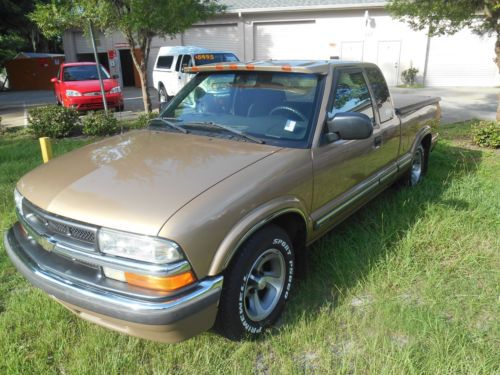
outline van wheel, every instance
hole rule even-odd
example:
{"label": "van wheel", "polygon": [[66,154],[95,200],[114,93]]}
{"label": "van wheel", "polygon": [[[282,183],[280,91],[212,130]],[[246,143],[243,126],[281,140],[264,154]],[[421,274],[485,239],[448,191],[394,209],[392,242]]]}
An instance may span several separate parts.
{"label": "van wheel", "polygon": [[239,250],[234,260],[225,273],[224,282],[215,328],[222,335],[232,340],[239,340],[246,337],[255,338],[276,321],[282,313],[292,285],[294,273],[294,251],[288,235],[283,229],[275,225],[269,225],[252,235]]}
{"label": "van wheel", "polygon": [[158,96],[160,103],[165,102],[167,102],[169,99],[167,92],[164,86],[162,85],[160,85],[158,92]]}

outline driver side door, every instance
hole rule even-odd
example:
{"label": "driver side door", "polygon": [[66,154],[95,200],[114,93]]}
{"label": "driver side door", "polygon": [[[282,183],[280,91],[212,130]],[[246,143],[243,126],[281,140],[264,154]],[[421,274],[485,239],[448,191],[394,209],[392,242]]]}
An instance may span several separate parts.
{"label": "driver side door", "polygon": [[[327,228],[347,216],[363,202],[363,198],[368,198],[378,185],[378,180],[374,176],[381,166],[375,156],[380,150],[379,138],[380,128],[375,120],[372,98],[364,72],[360,69],[339,69],[334,76],[334,87],[332,91],[327,109],[330,117],[342,112],[357,112],[365,114],[371,119],[374,126],[373,134],[368,139],[354,140],[340,140],[328,142],[324,136],[319,146],[312,149],[314,177],[314,187],[312,209],[312,216],[317,228],[323,227]],[[328,131],[325,120],[323,135]]]}

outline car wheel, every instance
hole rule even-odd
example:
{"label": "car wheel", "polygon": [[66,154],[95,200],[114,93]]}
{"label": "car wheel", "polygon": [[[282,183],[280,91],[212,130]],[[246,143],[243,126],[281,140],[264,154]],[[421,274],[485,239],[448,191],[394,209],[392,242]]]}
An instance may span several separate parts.
{"label": "car wheel", "polygon": [[164,86],[162,85],[161,84],[158,91],[158,95],[160,103],[163,102],[167,102],[169,99],[167,92]]}
{"label": "car wheel", "polygon": [[224,284],[215,327],[218,332],[232,340],[239,340],[246,337],[255,338],[279,318],[283,311],[285,303],[289,296],[293,280],[295,259],[292,244],[286,232],[280,227],[273,225],[269,225],[252,235],[239,250],[234,260],[225,273]]}

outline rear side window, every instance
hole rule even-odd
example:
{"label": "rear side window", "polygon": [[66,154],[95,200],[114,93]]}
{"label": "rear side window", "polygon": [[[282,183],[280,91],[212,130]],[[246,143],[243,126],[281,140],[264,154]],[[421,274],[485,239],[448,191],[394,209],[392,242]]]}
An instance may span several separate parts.
{"label": "rear side window", "polygon": [[180,71],[181,61],[183,57],[183,55],[178,55],[177,58],[175,69],[176,71]]}
{"label": "rear side window", "polygon": [[170,69],[172,65],[173,60],[173,56],[159,56],[158,59],[156,68],[166,69]]}
{"label": "rear side window", "polygon": [[367,84],[362,73],[363,72],[341,72],[338,77],[338,80],[334,96],[333,106],[330,112],[332,116],[341,112],[359,112],[364,114],[373,119],[373,111],[371,99]]}
{"label": "rear side window", "polygon": [[384,77],[378,68],[366,68],[366,73],[372,89],[379,113],[380,117],[380,122],[382,123],[389,120],[393,118],[394,114],[393,105],[390,98],[390,94]]}

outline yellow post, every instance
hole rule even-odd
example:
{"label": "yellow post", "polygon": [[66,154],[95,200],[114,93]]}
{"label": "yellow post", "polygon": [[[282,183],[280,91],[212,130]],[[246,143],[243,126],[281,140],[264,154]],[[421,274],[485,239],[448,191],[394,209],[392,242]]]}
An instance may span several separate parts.
{"label": "yellow post", "polygon": [[39,139],[41,150],[42,156],[44,163],[47,163],[52,157],[52,150],[50,137],[41,137]]}

